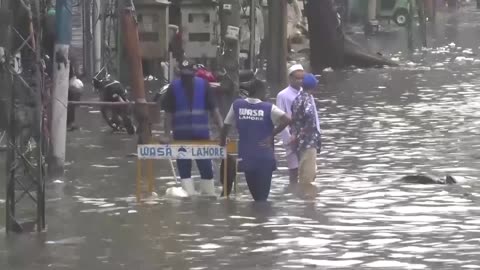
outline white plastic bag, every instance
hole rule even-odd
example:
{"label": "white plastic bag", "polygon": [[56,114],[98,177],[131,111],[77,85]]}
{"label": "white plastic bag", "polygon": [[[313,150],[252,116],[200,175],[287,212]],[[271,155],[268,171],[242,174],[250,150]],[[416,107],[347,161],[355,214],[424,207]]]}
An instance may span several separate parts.
{"label": "white plastic bag", "polygon": [[77,94],[81,94],[83,92],[84,86],[83,82],[75,76],[71,78],[69,84],[69,91],[73,92]]}

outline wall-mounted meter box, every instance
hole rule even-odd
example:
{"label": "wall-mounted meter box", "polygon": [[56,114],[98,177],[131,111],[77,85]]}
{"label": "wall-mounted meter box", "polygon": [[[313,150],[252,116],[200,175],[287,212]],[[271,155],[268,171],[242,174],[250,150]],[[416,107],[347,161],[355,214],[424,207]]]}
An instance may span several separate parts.
{"label": "wall-mounted meter box", "polygon": [[239,39],[240,27],[230,26],[231,25],[227,26],[226,35],[225,33],[225,38],[234,41],[238,41]]}
{"label": "wall-mounted meter box", "polygon": [[181,24],[182,38],[186,56],[192,58],[216,58],[218,49],[219,42],[220,24],[218,16],[218,2],[210,0],[183,0],[180,2],[181,14]]}
{"label": "wall-mounted meter box", "polygon": [[169,18],[168,16],[169,12],[169,6],[170,4],[168,0],[134,0],[139,30],[139,36],[142,53],[142,57],[146,59],[152,59],[161,58],[166,59],[168,55],[169,31],[168,32]]}

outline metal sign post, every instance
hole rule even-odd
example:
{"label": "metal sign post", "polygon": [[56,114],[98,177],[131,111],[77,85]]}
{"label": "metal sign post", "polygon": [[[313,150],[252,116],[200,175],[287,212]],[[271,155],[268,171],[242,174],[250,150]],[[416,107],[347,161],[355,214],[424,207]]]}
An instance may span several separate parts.
{"label": "metal sign post", "polygon": [[[10,1],[8,8],[2,5],[0,24],[0,32],[11,41],[7,42],[4,37],[0,45],[5,50],[1,62],[5,88],[9,88],[7,143],[7,160],[6,203],[5,220],[7,233],[18,233],[35,231],[41,232],[46,228],[45,215],[45,172],[46,164],[45,159],[49,143],[49,132],[47,123],[45,97],[49,95],[45,85],[45,75],[43,71],[41,55],[41,37],[35,29],[41,29],[40,14],[44,7],[37,1],[28,2],[24,1]],[[9,34],[6,34],[7,25],[10,29]],[[31,117],[20,117],[24,115],[31,115]],[[19,16],[26,13],[27,17]]]}

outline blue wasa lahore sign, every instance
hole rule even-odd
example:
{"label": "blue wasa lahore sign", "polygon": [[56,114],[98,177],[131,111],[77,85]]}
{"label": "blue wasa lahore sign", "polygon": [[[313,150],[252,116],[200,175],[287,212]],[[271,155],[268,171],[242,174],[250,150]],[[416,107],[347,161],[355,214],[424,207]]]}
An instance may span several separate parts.
{"label": "blue wasa lahore sign", "polygon": [[224,147],[212,145],[137,145],[138,159],[226,159],[226,148]]}

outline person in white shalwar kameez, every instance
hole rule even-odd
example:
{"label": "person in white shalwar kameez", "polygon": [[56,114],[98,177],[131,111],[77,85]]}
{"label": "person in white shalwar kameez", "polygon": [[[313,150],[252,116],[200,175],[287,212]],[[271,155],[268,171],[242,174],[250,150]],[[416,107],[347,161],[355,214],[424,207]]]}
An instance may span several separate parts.
{"label": "person in white shalwar kameez", "polygon": [[[302,86],[304,75],[304,69],[302,65],[296,64],[289,68],[288,72],[289,78],[289,86],[283,90],[278,93],[277,97],[276,104],[282,111],[286,112],[287,116],[291,118],[291,107],[293,102],[298,95],[301,90],[302,92]],[[292,137],[288,127],[280,133],[281,139],[286,152],[286,156],[287,164],[289,171],[289,179],[291,184],[294,184],[298,182],[298,171],[299,163],[297,155],[295,150],[291,143],[292,141]]]}

